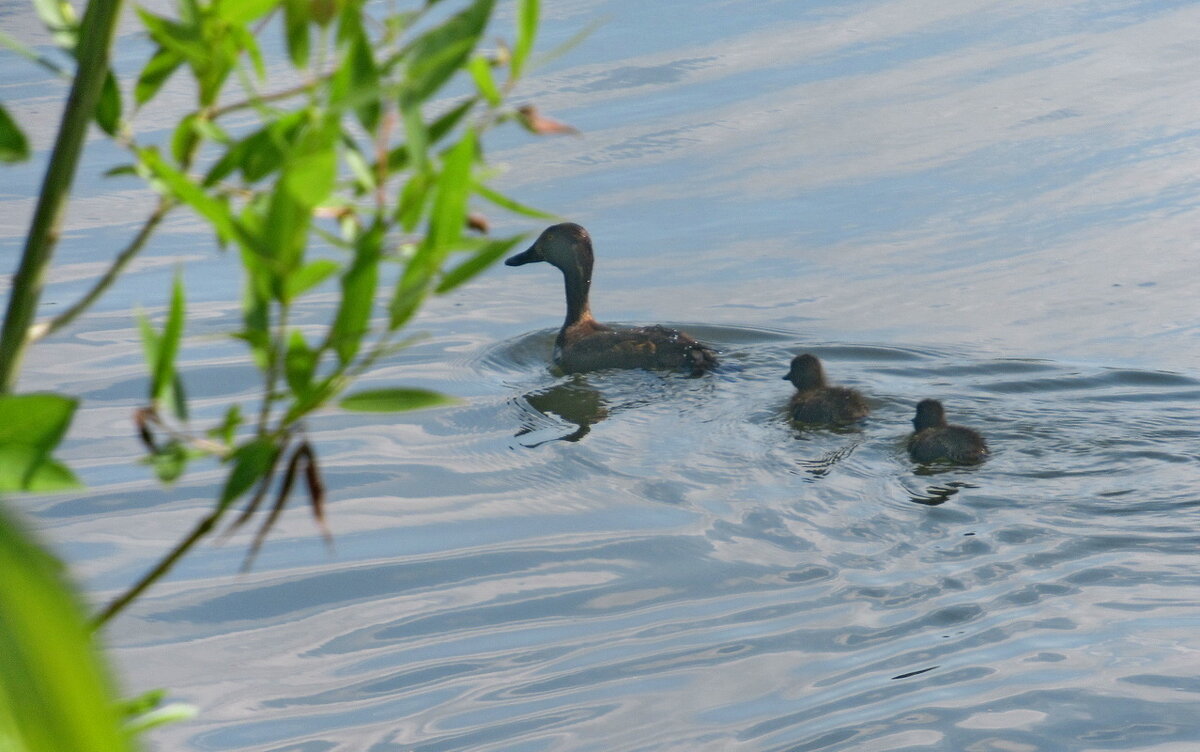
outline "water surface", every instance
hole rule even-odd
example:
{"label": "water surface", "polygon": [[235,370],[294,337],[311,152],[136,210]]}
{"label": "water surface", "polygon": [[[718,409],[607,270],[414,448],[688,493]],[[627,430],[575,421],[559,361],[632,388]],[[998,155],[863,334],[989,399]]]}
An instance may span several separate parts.
{"label": "water surface", "polygon": [[[382,365],[370,383],[433,387],[463,398],[459,407],[395,417],[323,414],[309,426],[325,464],[336,550],[329,554],[301,510],[287,515],[250,574],[237,576],[245,537],[201,549],[106,633],[130,691],[162,686],[200,708],[198,719],[154,733],[160,750],[522,750],[948,750],[974,752],[1130,750],[1181,752],[1200,744],[1200,578],[1196,564],[1200,470],[1200,370],[1193,243],[1198,219],[1200,10],[1180,2],[778,2],[568,0],[546,4],[546,48],[600,16],[608,19],[584,45],[534,74],[521,94],[585,134],[551,141],[498,133],[492,148],[508,192],[588,226],[597,244],[594,309],[603,320],[680,325],[722,351],[723,367],[702,379],[632,371],[558,377],[546,363],[563,305],[558,274],[545,265],[497,269],[422,314],[427,340]],[[221,474],[201,464],[172,490],[148,480],[128,417],[147,389],[131,308],[162,306],[154,297],[182,260],[191,303],[184,376],[202,419],[254,393],[239,347],[217,336],[238,321],[235,268],[182,216],[92,317],[31,354],[24,386],[77,392],[85,401],[63,454],[91,486],[86,493],[21,502],[99,601],[132,580],[204,512]],[[120,155],[102,146],[87,164],[44,312],[72,301],[149,204],[135,185],[97,178]],[[787,360],[802,350],[821,356],[832,379],[867,393],[875,411],[861,426],[841,431],[799,431],[785,422]],[[951,418],[986,433],[995,454],[979,468],[913,467],[902,450],[916,401],[940,397]],[[6,59],[4,101],[22,122],[52,122],[57,92]],[[19,168],[0,196],[3,248],[18,249],[35,169]],[[24,5],[0,3],[7,30],[32,29]],[[499,231],[539,229],[509,220]]]}

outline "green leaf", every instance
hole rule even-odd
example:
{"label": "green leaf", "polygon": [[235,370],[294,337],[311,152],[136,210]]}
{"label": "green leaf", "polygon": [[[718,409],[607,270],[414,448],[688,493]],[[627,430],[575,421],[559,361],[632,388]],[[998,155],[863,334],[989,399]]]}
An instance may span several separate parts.
{"label": "green leaf", "polygon": [[116,136],[119,128],[122,109],[120,91],[111,68],[105,77],[100,96],[96,106],[95,117],[97,123],[105,133],[111,136]]}
{"label": "green leaf", "polygon": [[539,0],[518,0],[517,19],[517,33],[511,61],[511,79],[515,80],[520,77],[533,46],[537,31],[539,21],[540,5]]}
{"label": "green leaf", "polygon": [[0,104],[0,161],[7,162],[16,162],[28,159],[30,155],[29,143],[26,137],[4,107]]}
{"label": "green leaf", "polygon": [[196,67],[205,65],[212,53],[211,49],[207,48],[196,27],[155,15],[141,8],[136,8],[139,17],[150,36],[162,48],[172,51]]}
{"label": "green leaf", "polygon": [[189,455],[185,446],[177,440],[172,440],[152,456],[150,460],[156,475],[160,482],[167,484],[172,483],[180,477],[185,470]]}
{"label": "green leaf", "polygon": [[288,53],[295,67],[304,68],[307,64],[310,46],[309,21],[309,0],[286,0],[284,6],[284,21],[286,42]]}
{"label": "green leaf", "polygon": [[399,105],[406,136],[406,149],[409,163],[414,170],[424,170],[428,164],[428,155],[429,135],[425,127],[419,103],[402,98]]}
{"label": "green leaf", "polygon": [[496,205],[518,214],[533,218],[550,220],[557,219],[557,216],[528,206],[518,202],[481,183],[477,182],[474,187],[476,193]]}
{"label": "green leaf", "polygon": [[69,470],[50,459],[50,454],[59,443],[68,428],[77,405],[77,401],[57,394],[37,393],[32,394],[0,396],[0,491],[14,491],[55,490],[65,487],[75,487],[79,484]]}
{"label": "green leaf", "polygon": [[374,412],[400,412],[445,405],[457,404],[459,400],[429,390],[410,388],[392,388],[361,391],[347,396],[340,401],[340,407],[347,410]]}
{"label": "green leaf", "polygon": [[53,37],[56,45],[63,49],[74,51],[77,43],[79,28],[78,20],[73,7],[65,0],[33,0],[33,4],[37,13],[41,20]]}
{"label": "green leaf", "polygon": [[471,183],[471,170],[476,154],[476,143],[474,131],[468,128],[458,142],[448,150],[444,160],[442,173],[439,177],[428,230],[422,246],[431,252],[430,264],[436,264],[462,235],[467,212],[467,206]]}
{"label": "green leaf", "polygon": [[233,465],[221,494],[218,505],[221,510],[226,508],[268,473],[273,466],[278,450],[273,442],[265,438],[257,438],[249,441],[238,448],[229,459]]}
{"label": "green leaf", "polygon": [[292,330],[285,358],[285,374],[287,382],[294,394],[301,397],[309,391],[314,373],[318,360],[318,353],[309,347],[302,333],[298,330]]}
{"label": "green leaf", "polygon": [[184,61],[184,57],[175,51],[160,46],[140,73],[135,86],[135,103],[139,107],[150,101],[159,91],[165,83]]}
{"label": "green leaf", "polygon": [[337,174],[337,161],[336,142],[339,134],[336,121],[329,121],[314,124],[303,132],[288,158],[283,177],[284,183],[292,197],[303,206],[311,209],[326,199],[333,189]]}
{"label": "green leaf", "polygon": [[374,132],[378,124],[380,112],[379,101],[379,72],[370,42],[362,28],[358,13],[349,11],[343,15],[343,22],[340,35],[348,42],[344,59],[330,83],[330,101],[333,106],[355,108],[358,119],[368,133]]}
{"label": "green leaf", "polygon": [[132,743],[122,731],[111,678],[95,647],[77,597],[63,577],[64,565],[48,554],[0,505],[0,632],[0,746],[7,752],[62,752],[66,750],[104,750],[108,752],[132,752]]}
{"label": "green leaf", "polygon": [[211,429],[207,433],[212,438],[221,441],[227,445],[232,445],[237,428],[242,424],[241,406],[235,403],[227,409],[225,416],[221,424]]}
{"label": "green leaf", "polygon": [[504,255],[527,235],[519,235],[510,238],[488,242],[468,259],[445,274],[435,289],[436,293],[441,294],[452,290],[478,274]]}
{"label": "green leaf", "polygon": [[498,106],[501,102],[503,97],[494,80],[489,62],[482,56],[476,56],[470,60],[469,69],[479,91],[492,106]]}
{"label": "green leaf", "polygon": [[231,1],[227,0],[217,5],[220,17],[233,24],[244,25],[259,18],[276,7],[278,0],[237,0]]}
{"label": "green leaf", "polygon": [[493,9],[494,0],[474,0],[465,10],[419,36],[410,46],[406,96],[419,102],[430,98],[457,71],[462,68],[481,36]]}
{"label": "green leaf", "polygon": [[[185,320],[185,306],[184,291],[181,276],[177,273],[174,280],[168,316],[162,335],[158,338],[157,356],[154,368],[151,395],[155,402],[173,401],[169,392],[176,382],[175,360],[180,347]],[[175,406],[177,413],[179,408]]]}
{"label": "green leaf", "polygon": [[342,295],[338,311],[329,335],[330,343],[334,348],[342,365],[349,363],[357,353],[369,326],[370,314],[373,307],[383,240],[387,228],[381,224],[376,224],[360,236],[355,248],[355,260],[342,277]]}
{"label": "green leaf", "polygon": [[175,198],[190,206],[212,224],[223,242],[228,242],[239,237],[236,227],[227,202],[223,197],[215,198],[210,196],[187,176],[171,166],[152,147],[135,151],[141,163],[157,177]]}
{"label": "green leaf", "polygon": [[[406,274],[402,277],[397,286],[389,305],[389,330],[394,331],[406,324],[419,309],[430,289],[432,277],[432,270],[423,270],[409,276],[407,269]],[[409,269],[416,269],[414,265]]]}
{"label": "green leaf", "polygon": [[338,271],[341,267],[337,262],[327,259],[317,259],[305,265],[289,276],[286,282],[286,301],[290,302],[327,279]]}

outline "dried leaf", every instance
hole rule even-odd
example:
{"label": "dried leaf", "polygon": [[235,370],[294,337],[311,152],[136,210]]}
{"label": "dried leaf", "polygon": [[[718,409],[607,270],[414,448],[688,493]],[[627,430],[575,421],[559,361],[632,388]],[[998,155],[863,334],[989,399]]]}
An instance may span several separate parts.
{"label": "dried leaf", "polygon": [[467,217],[467,227],[482,234],[487,234],[490,230],[490,223],[486,216],[478,212],[470,212]]}
{"label": "dried leaf", "polygon": [[517,108],[518,119],[523,126],[531,132],[539,135],[558,134],[567,134],[576,135],[580,133],[576,128],[560,121],[541,115],[533,104],[528,104]]}

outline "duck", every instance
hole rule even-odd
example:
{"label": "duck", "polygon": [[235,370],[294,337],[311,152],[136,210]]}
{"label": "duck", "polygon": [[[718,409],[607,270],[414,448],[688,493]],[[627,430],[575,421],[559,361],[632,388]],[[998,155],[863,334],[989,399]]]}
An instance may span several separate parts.
{"label": "duck", "polygon": [[595,319],[590,310],[589,297],[594,259],[592,241],[587,231],[578,224],[568,222],[547,227],[529,249],[505,260],[507,267],[545,261],[563,272],[567,308],[566,317],[555,341],[553,361],[564,373],[579,373],[603,369],[665,369],[686,371],[695,377],[714,368],[718,362],[715,351],[685,333],[659,325],[636,327],[619,327],[602,324]]}
{"label": "duck", "polygon": [[871,410],[861,392],[846,387],[828,386],[822,365],[816,356],[806,353],[793,357],[789,371],[783,378],[791,382],[797,389],[789,404],[789,416],[796,423],[830,425],[845,425],[853,423],[867,416]]}
{"label": "duck", "polygon": [[908,439],[907,450],[913,461],[923,463],[942,461],[961,464],[976,464],[983,461],[990,452],[983,436],[975,430],[963,426],[947,424],[943,404],[936,399],[924,399],[917,404],[915,416],[913,420],[914,434]]}

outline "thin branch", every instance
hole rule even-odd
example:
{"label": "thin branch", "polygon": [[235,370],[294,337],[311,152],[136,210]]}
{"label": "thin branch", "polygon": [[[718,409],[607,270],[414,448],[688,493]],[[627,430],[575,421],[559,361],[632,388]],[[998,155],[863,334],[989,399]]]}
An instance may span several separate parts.
{"label": "thin branch", "polygon": [[18,269],[11,282],[11,291],[0,337],[0,394],[11,392],[16,383],[22,358],[28,343],[27,333],[34,320],[45,276],[59,237],[59,230],[88,128],[95,111],[109,67],[109,54],[121,6],[120,0],[90,0],[81,27],[89,31],[81,36],[76,50],[79,61],[41,189]]}
{"label": "thin branch", "polygon": [[136,257],[166,214],[177,205],[165,198],[160,200],[159,204],[130,243],[114,260],[111,266],[105,273],[82,298],[66,310],[47,321],[36,324],[29,328],[27,336],[29,345],[36,342],[66,326],[91,306],[116,280],[131,260]]}
{"label": "thin branch", "polygon": [[149,587],[170,571],[174,564],[198,542],[211,532],[225,510],[218,508],[204,517],[188,535],[177,544],[173,550],[135,584],[111,602],[98,614],[92,619],[92,629],[99,629],[120,612]]}

